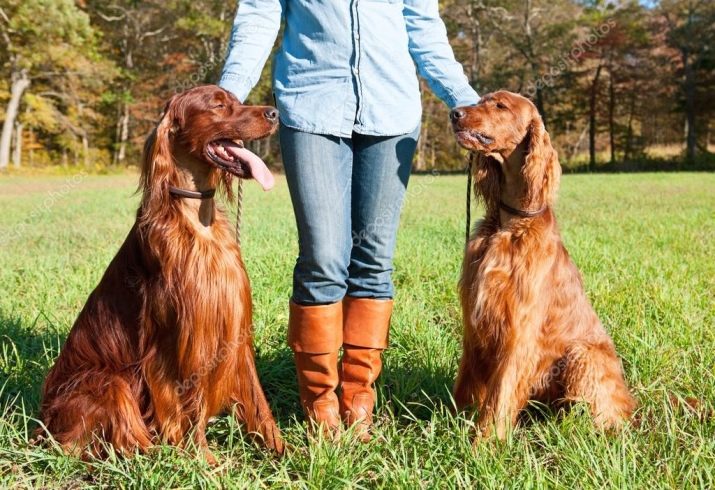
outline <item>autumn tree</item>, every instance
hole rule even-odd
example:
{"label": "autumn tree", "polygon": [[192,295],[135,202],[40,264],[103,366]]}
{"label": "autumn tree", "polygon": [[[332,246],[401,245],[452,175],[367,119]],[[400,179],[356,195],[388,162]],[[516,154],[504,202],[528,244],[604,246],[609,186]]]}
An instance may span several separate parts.
{"label": "autumn tree", "polygon": [[[715,3],[706,0],[442,0],[439,6],[457,59],[462,62],[470,83],[482,94],[502,88],[529,96],[540,110],[565,165],[577,165],[585,158],[593,169],[602,159],[613,165],[650,158],[653,145],[666,148],[660,158],[679,158],[671,149],[685,146],[685,157],[690,161],[707,151],[715,112]],[[0,119],[3,129],[0,139],[0,169],[8,166],[14,146],[14,160],[19,164],[23,154],[23,142],[35,142],[30,148],[43,148],[43,164],[54,160],[70,163],[113,162],[118,165],[136,164],[143,142],[167,99],[179,91],[219,80],[237,2],[218,0],[0,0]],[[415,165],[419,170],[458,168],[464,166],[464,152],[455,144],[448,121],[448,110],[423,85],[423,124]],[[272,104],[271,61],[246,103]],[[281,159],[275,137],[251,143],[251,148],[276,165]]]}
{"label": "autumn tree", "polygon": [[[29,110],[42,110],[48,115],[44,118],[28,118],[38,129],[53,137],[47,143],[67,152],[77,140],[86,157],[89,146],[88,136],[93,130],[93,106],[102,90],[102,83],[111,74],[112,68],[97,54],[97,35],[88,18],[71,0],[4,0],[0,9],[0,34],[7,48],[0,55],[3,71],[9,82],[10,93],[6,104],[0,146],[0,169],[8,166],[13,135],[18,147],[22,141],[23,118],[19,116],[23,100],[27,101]],[[19,166],[19,158],[14,161]]]}
{"label": "autumn tree", "polygon": [[169,32],[174,20],[171,9],[164,2],[154,1],[117,0],[108,2],[88,0],[87,6],[94,23],[101,28],[105,36],[104,52],[119,68],[119,75],[115,78],[112,89],[108,97],[113,110],[114,130],[112,150],[112,160],[114,164],[125,164],[132,128],[132,105],[144,95],[137,92],[137,84],[160,69],[161,53],[160,45],[168,43],[173,37]]}
{"label": "autumn tree", "polygon": [[[686,157],[690,162],[695,159],[698,143],[698,114],[713,114],[698,103],[713,100],[708,96],[712,89],[712,74],[715,67],[715,54],[712,49],[715,44],[715,3],[710,0],[662,0],[658,10],[665,20],[667,27],[666,43],[677,52],[676,74],[680,91],[682,107],[685,117],[685,129]],[[708,109],[713,110],[711,105]]]}

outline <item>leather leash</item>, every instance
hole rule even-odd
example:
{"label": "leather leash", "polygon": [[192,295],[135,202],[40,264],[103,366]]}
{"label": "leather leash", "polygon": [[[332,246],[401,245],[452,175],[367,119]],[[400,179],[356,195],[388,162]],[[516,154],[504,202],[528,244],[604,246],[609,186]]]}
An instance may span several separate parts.
{"label": "leather leash", "polygon": [[243,206],[242,207],[243,197],[243,178],[237,178],[237,189],[236,193],[237,205],[236,215],[235,230],[236,240],[240,247],[241,244],[241,225]]}
{"label": "leather leash", "polygon": [[471,203],[472,181],[473,164],[474,160],[474,155],[471,151],[468,158],[467,173],[466,207],[466,215],[465,238],[465,243],[469,242],[470,235],[471,221]]}

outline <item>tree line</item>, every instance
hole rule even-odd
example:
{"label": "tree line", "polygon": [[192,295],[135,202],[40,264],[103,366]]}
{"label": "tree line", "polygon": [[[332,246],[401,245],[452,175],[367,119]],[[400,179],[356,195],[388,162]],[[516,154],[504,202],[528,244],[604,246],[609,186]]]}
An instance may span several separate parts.
{"label": "tree line", "polygon": [[[625,169],[646,164],[656,168],[713,167],[715,96],[715,2],[708,0],[613,1],[541,0],[445,0],[439,3],[456,54],[473,86],[481,93],[503,88],[527,94],[537,105],[566,166],[594,169]],[[236,4],[222,0],[0,0],[0,122],[0,170],[14,166],[78,165],[88,167],[137,165],[145,136],[157,120],[164,101],[177,92],[196,85],[218,81]],[[422,132],[415,164],[418,170],[462,168],[465,158],[454,142],[447,121],[447,108],[424,87]],[[270,64],[247,102],[271,105]],[[278,167],[281,158],[275,138],[254,143],[252,148]]]}

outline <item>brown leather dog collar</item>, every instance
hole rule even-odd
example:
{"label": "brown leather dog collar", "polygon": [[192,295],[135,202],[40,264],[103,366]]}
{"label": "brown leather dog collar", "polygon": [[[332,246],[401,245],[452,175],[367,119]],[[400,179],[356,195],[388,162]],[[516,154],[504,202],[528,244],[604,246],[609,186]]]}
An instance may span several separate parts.
{"label": "brown leather dog collar", "polygon": [[216,189],[211,189],[204,191],[193,191],[170,186],[169,191],[170,194],[179,197],[193,199],[208,199],[213,198],[216,192]]}
{"label": "brown leather dog collar", "polygon": [[500,201],[499,205],[501,209],[511,214],[524,218],[531,218],[536,217],[542,214],[547,210],[546,206],[538,210],[534,211],[530,211],[514,208],[508,205],[502,201]]}

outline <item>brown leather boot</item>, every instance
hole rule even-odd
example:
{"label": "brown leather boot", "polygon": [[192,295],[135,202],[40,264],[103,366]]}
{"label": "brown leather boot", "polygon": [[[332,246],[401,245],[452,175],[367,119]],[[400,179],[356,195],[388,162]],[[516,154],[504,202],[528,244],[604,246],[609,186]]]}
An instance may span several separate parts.
{"label": "brown leather boot", "polygon": [[379,375],[382,367],[381,354],[387,346],[390,319],[393,307],[393,300],[346,297],[343,301],[343,353],[341,369],[341,381],[342,391],[340,399],[340,407],[343,420],[349,427],[357,424],[356,429],[361,440],[366,441],[370,439],[370,430],[375,400],[375,393],[373,384]]}
{"label": "brown leather boot", "polygon": [[320,427],[329,435],[333,435],[340,429],[339,403],[335,391],[339,385],[338,354],[342,341],[343,308],[340,302],[328,305],[302,306],[291,301],[290,308],[288,342],[294,353],[301,403],[307,418],[316,427]]}

